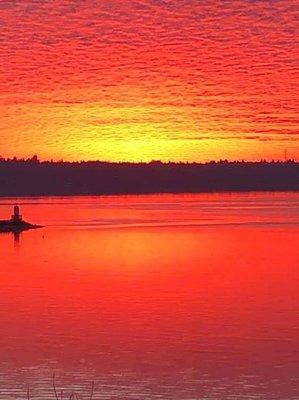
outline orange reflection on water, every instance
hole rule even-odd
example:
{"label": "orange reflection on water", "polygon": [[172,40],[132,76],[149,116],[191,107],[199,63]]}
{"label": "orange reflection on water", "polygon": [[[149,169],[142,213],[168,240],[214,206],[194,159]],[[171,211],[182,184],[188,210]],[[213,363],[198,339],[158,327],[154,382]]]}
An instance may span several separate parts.
{"label": "orange reflection on water", "polygon": [[[1,357],[0,370],[5,363],[17,368],[36,368],[40,365],[46,365],[49,372],[55,367],[70,371],[82,364],[81,373],[92,370],[95,375],[128,371],[132,374],[148,374],[153,379],[165,374],[173,385],[179,372],[192,370],[192,377],[206,375],[212,389],[214,379],[229,379],[233,386],[235,378],[245,374],[255,376],[257,380],[275,379],[279,367],[279,374],[294,380],[296,376],[296,356],[294,352],[298,338],[297,321],[299,272],[297,267],[299,230],[296,224],[245,223],[232,225],[164,226],[124,226],[120,228],[94,225],[90,219],[83,225],[63,224],[21,234],[20,247],[14,248],[11,235],[0,235],[0,249],[2,261],[0,292],[2,333],[0,339]],[[145,219],[162,219],[160,211],[146,210],[127,211],[134,220],[143,213]],[[79,220],[92,212],[81,203],[77,208]],[[113,208],[107,211],[112,215],[124,218],[125,208],[113,214]],[[235,212],[226,206],[226,219]],[[193,210],[184,219],[195,221]],[[59,204],[60,209],[63,214],[69,206]],[[286,394],[295,389],[290,382]],[[256,216],[259,222],[265,217],[263,213]],[[162,205],[169,208],[170,197]],[[93,206],[93,216],[98,213]]]}

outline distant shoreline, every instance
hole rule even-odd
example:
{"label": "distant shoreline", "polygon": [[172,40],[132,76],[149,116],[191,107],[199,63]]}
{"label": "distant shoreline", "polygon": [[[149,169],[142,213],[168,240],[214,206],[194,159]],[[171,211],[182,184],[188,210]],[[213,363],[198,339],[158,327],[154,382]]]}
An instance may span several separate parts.
{"label": "distant shoreline", "polygon": [[299,189],[292,190],[228,190],[216,191],[188,192],[150,192],[144,193],[140,192],[120,193],[111,193],[89,194],[50,194],[52,195],[45,194],[29,195],[23,194],[12,196],[6,196],[1,194],[0,199],[6,199],[8,200],[18,198],[22,199],[29,198],[35,199],[40,198],[53,198],[84,197],[110,197],[133,196],[146,196],[181,195],[191,195],[220,194],[243,194],[258,194],[267,193],[271,194],[294,193],[294,194],[299,193]]}
{"label": "distant shoreline", "polygon": [[168,194],[180,194],[246,192],[299,192],[299,163],[291,160],[284,162],[234,162],[222,161],[203,164],[193,163],[163,163],[159,161],[148,163],[110,163],[97,161],[85,162],[41,162],[36,158],[28,160],[8,160],[0,159],[0,197],[19,197],[82,196]]}

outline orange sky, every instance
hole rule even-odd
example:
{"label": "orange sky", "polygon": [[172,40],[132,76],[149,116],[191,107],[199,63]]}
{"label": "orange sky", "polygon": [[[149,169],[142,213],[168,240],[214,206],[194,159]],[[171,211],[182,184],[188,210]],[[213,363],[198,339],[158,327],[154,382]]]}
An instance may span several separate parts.
{"label": "orange sky", "polygon": [[297,108],[295,95],[296,71],[296,35],[295,14],[296,0],[276,1],[237,0],[233,1],[163,0],[50,0],[26,0],[17,2],[2,0],[0,6],[0,136],[0,156],[29,157],[36,153],[41,159],[64,159],[69,160],[88,159],[146,161],[154,159],[182,161],[205,161],[213,159],[282,159],[286,148],[290,157],[299,159]]}

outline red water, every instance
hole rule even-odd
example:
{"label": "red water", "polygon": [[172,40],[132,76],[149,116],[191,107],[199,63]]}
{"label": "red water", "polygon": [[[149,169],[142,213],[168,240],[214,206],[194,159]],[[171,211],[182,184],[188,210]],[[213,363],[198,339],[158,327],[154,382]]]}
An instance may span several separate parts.
{"label": "red water", "polygon": [[25,398],[28,383],[35,399],[50,399],[52,372],[56,373],[57,386],[67,391],[76,390],[82,395],[87,394],[91,380],[96,380],[95,399],[160,399],[165,400],[216,399],[265,399],[294,400],[299,398],[299,249],[299,193],[274,194],[180,195],[90,198],[3,199],[0,203],[0,219],[11,214],[11,204],[20,203],[25,220],[47,224],[45,228],[24,233],[18,238],[10,234],[0,234],[1,273],[0,290],[0,387],[1,399]]}

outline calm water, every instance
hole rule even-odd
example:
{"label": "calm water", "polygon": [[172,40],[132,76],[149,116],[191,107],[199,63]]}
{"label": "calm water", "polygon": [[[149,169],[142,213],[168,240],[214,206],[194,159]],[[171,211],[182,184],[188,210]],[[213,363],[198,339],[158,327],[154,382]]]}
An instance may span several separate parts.
{"label": "calm water", "polygon": [[74,388],[86,399],[91,380],[96,382],[95,399],[160,400],[242,399],[291,400],[299,398],[299,193],[270,194],[185,195],[24,199],[0,199],[0,219],[11,214],[11,204],[21,204],[24,218],[32,222],[45,224],[47,228],[23,233],[19,238],[9,234],[0,234],[0,399],[25,399],[27,383],[31,386],[34,399],[50,399],[52,373],[56,373],[57,386],[67,392]]}

